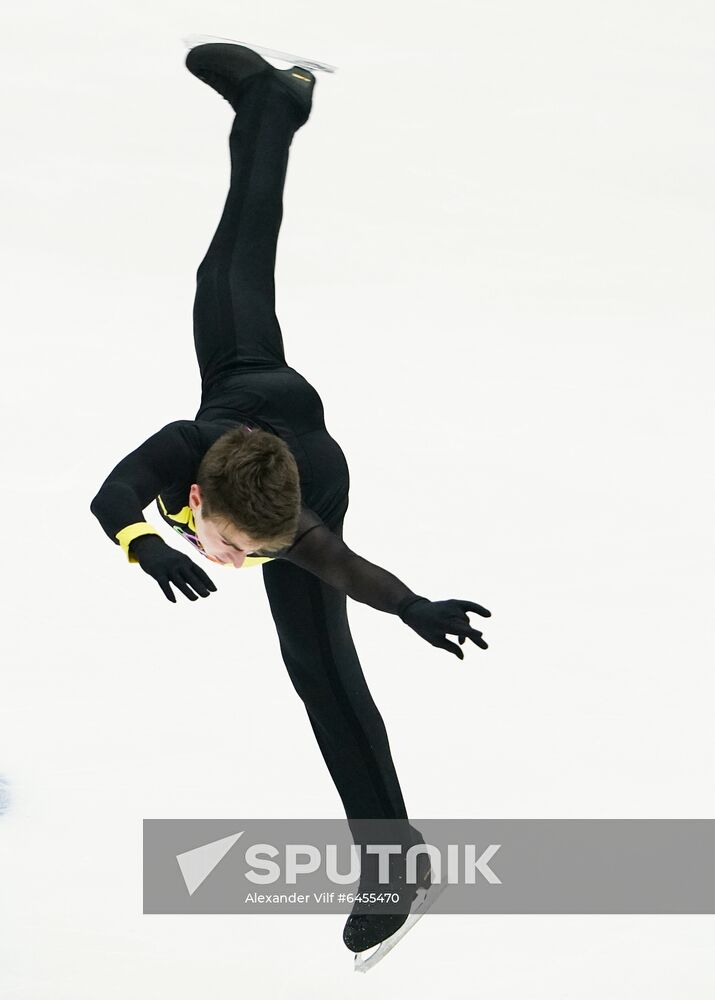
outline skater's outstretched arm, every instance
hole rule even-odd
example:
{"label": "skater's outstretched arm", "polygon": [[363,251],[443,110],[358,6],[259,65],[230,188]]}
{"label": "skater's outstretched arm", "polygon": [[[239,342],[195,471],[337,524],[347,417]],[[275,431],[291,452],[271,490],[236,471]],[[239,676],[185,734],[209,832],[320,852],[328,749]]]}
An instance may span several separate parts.
{"label": "skater's outstretched arm", "polygon": [[194,470],[196,451],[191,442],[192,421],[178,420],[165,426],[119,462],[109,474],[90,504],[90,509],[109,538],[124,549],[130,562],[137,562],[129,547],[134,539],[146,534],[153,534],[160,537],[159,532],[144,519],[143,510],[167,487],[184,476],[190,478]]}
{"label": "skater's outstretched arm", "polygon": [[415,593],[393,574],[363,558],[352,550],[316,516],[315,522],[290,549],[278,556],[305,569],[355,600],[387,613],[394,614],[432,645],[446,649],[463,659],[463,652],[459,647],[445,638],[446,633],[457,635],[461,644],[467,637],[482,648],[487,649],[481,633],[471,627],[467,614],[469,610],[488,618],[491,614],[487,609],[471,601],[455,599],[435,602]]}
{"label": "skater's outstretched arm", "polygon": [[180,479],[190,480],[195,470],[196,458],[196,429],[192,421],[180,420],[168,424],[119,462],[110,473],[91,502],[90,508],[110,540],[122,547],[130,562],[139,563],[142,569],[156,580],[167,598],[176,603],[171,583],[191,601],[205,596],[217,589],[210,577],[187,555],[166,544],[157,530],[144,519],[143,510],[168,486]]}

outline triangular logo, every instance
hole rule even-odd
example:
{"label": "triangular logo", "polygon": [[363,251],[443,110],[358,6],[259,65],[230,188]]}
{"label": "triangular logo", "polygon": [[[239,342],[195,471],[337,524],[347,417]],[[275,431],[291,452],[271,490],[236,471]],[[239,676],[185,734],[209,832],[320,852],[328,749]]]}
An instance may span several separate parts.
{"label": "triangular logo", "polygon": [[176,857],[189,894],[192,895],[211,873],[237,841],[244,831],[239,832],[179,854]]}

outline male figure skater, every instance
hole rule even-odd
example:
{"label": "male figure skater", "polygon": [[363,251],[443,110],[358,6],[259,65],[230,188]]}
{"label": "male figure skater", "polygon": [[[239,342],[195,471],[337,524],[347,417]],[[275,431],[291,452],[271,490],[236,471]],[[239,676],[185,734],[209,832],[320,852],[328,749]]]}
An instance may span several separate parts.
{"label": "male figure skater", "polygon": [[[239,568],[259,564],[284,660],[344,806],[354,836],[362,819],[388,819],[403,822],[405,849],[423,839],[408,820],[383,721],[370,695],[349,628],[345,596],[398,617],[428,642],[464,658],[462,648],[446,639],[448,633],[487,649],[481,632],[471,627],[467,611],[488,617],[490,612],[472,601],[456,599],[433,601],[412,591],[394,575],[356,554],[341,539],[348,504],[349,472],[343,451],[326,429],[322,402],[316,390],[286,361],[281,330],[275,314],[274,267],[289,149],[295,132],[310,118],[315,76],[300,65],[281,71],[246,46],[210,42],[192,47],[185,60],[188,70],[228,100],[235,114],[229,137],[231,168],[229,192],[218,227],[198,271],[193,317],[195,345],[202,382],[202,402],[194,420],[175,420],[159,430],[115,466],[90,504],[106,535],[155,580],[168,600],[177,602],[173,588],[192,601],[216,591],[215,583],[191,557],[167,545],[142,512],[154,500],[161,516],[206,559]],[[407,919],[408,913],[377,913],[357,906],[346,922],[343,940],[357,954],[393,936]],[[429,886],[429,863],[420,884]]]}

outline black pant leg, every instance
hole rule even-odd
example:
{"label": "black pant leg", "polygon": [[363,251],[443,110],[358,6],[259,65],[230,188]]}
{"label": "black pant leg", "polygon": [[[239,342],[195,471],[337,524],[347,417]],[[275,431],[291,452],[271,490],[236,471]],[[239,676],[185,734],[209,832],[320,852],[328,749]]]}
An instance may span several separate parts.
{"label": "black pant leg", "polygon": [[278,236],[283,214],[283,194],[290,146],[296,129],[296,109],[291,99],[269,75],[261,75],[245,87],[230,131],[229,146],[231,165],[230,186],[222,215],[207,252],[198,269],[193,313],[194,341],[205,396],[215,382],[225,375],[258,368],[286,365],[282,333],[275,311],[274,273]]}
{"label": "black pant leg", "polygon": [[[275,560],[262,566],[265,585],[284,660],[294,687],[304,703],[310,723],[349,820],[370,819],[407,819],[406,809],[392,757],[384,722],[370,694],[349,628],[346,595],[325,584],[312,574],[285,561]],[[341,534],[342,520],[336,530]],[[359,824],[350,824],[354,832]]]}

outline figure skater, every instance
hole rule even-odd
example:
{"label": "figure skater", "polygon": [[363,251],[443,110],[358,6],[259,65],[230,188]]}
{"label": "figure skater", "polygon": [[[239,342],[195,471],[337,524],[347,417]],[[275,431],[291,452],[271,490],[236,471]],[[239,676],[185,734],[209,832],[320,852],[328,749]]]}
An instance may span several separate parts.
{"label": "figure skater", "polygon": [[[114,466],[89,507],[108,537],[157,582],[168,601],[176,602],[175,590],[192,602],[217,590],[211,578],[190,556],[167,544],[142,513],[153,500],[161,517],[193,547],[195,553],[217,565],[239,568],[261,565],[266,593],[288,675],[301,700],[357,841],[361,820],[388,819],[402,823],[404,850],[424,839],[409,823],[384,724],[368,688],[349,628],[346,597],[396,616],[429,643],[462,658],[465,638],[486,649],[482,633],[471,626],[467,611],[489,617],[488,609],[463,598],[435,601],[414,592],[398,578],[352,551],[342,539],[350,482],[345,454],[326,428],[322,401],[313,386],[286,361],[281,329],[275,313],[274,269],[289,146],[311,114],[315,75],[302,65],[280,70],[251,48],[228,41],[192,46],[185,60],[188,70],[229,102],[234,113],[229,139],[231,169],[229,191],[216,232],[198,269],[193,316],[194,339],[203,390],[195,420],[179,419],[165,425]],[[344,926],[343,941],[355,954],[396,939],[410,912],[379,913],[357,903]],[[417,886],[407,887],[409,900],[430,884],[428,859]],[[424,706],[423,694],[415,692],[415,703]],[[361,873],[361,890],[370,883]],[[459,646],[445,635],[458,636]]]}

